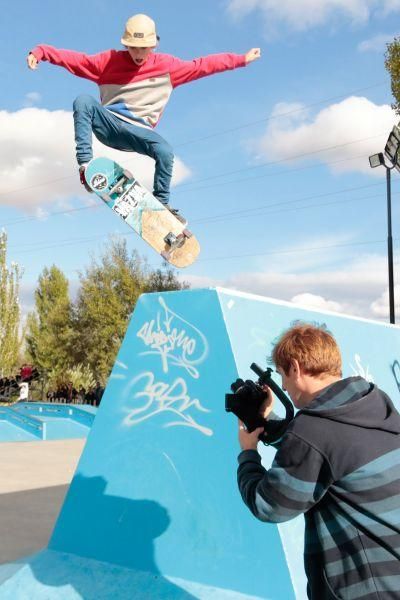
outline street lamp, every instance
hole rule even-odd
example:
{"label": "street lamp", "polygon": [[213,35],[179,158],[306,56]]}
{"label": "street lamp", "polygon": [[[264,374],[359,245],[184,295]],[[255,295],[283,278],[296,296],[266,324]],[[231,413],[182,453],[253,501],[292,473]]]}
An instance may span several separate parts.
{"label": "street lamp", "polygon": [[[385,147],[384,153],[379,153],[369,157],[370,168],[375,168],[380,166],[384,166],[386,170],[387,192],[387,211],[388,233],[387,241],[388,253],[388,267],[389,289],[389,301],[390,323],[395,324],[394,282],[393,267],[393,248],[392,229],[391,206],[391,171],[395,168],[400,171],[399,153],[400,147],[400,130],[398,126],[394,126],[390,134]],[[385,155],[391,163],[390,167],[385,160]]]}

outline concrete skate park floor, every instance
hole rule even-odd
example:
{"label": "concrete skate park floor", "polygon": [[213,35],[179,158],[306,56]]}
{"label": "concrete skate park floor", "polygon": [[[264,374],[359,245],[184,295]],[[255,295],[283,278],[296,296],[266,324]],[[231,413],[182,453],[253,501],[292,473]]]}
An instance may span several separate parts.
{"label": "concrete skate park floor", "polygon": [[86,441],[85,439],[71,439],[67,440],[0,443],[0,538],[2,542],[0,546],[0,564],[10,562],[23,556],[31,554],[47,546],[54,525]]}

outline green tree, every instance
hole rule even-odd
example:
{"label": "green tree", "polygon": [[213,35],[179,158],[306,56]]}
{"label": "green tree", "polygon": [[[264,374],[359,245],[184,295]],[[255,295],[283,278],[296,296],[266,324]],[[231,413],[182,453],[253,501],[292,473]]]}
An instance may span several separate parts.
{"label": "green tree", "polygon": [[12,263],[10,267],[7,267],[7,234],[3,230],[0,234],[0,374],[3,376],[13,375],[17,366],[22,342],[20,331],[20,320],[19,285],[22,274],[20,268],[16,263]]}
{"label": "green tree", "polygon": [[398,115],[400,115],[400,38],[394,38],[394,40],[387,44],[387,49],[385,55],[385,66],[391,77],[391,86],[392,92],[395,102],[392,106]]}
{"label": "green tree", "polygon": [[80,276],[80,288],[75,309],[75,325],[76,339],[74,356],[76,363],[88,364],[100,382],[105,383],[125,334],[129,319],[139,296],[144,292],[178,289],[188,284],[181,284],[171,269],[166,268],[153,271],[135,250],[129,254],[125,240],[111,239],[99,259],[93,259],[90,265]]}
{"label": "green tree", "polygon": [[188,283],[184,281],[182,282],[178,279],[173,269],[166,267],[163,269],[159,269],[149,272],[146,280],[144,292],[171,291],[179,289],[187,289],[190,287]]}
{"label": "green tree", "polygon": [[71,382],[74,388],[78,391],[82,386],[87,392],[90,388],[94,388],[96,384],[95,376],[88,365],[78,364],[67,369],[58,375],[52,382],[53,387],[56,387],[67,384]]}
{"label": "green tree", "polygon": [[72,319],[72,306],[69,298],[68,281],[60,269],[53,265],[50,269],[46,267],[39,277],[38,286],[35,292],[35,310],[28,315],[28,329],[26,337],[27,347],[31,359],[39,370],[46,371],[52,380],[68,367],[72,365],[72,356],[71,351],[74,333]]}

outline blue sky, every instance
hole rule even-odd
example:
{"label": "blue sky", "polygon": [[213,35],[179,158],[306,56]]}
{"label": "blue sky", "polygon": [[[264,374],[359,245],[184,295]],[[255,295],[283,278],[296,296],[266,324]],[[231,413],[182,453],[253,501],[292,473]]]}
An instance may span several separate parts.
{"label": "blue sky", "polygon": [[[193,3],[171,0],[126,2],[115,0],[112,4],[88,0],[60,5],[46,0],[37,5],[24,0],[11,4],[3,15],[0,67],[3,92],[0,103],[0,152],[1,156],[0,225],[6,229],[9,241],[8,262],[15,261],[24,267],[21,296],[25,311],[29,309],[39,273],[54,262],[70,279],[72,291],[77,288],[77,275],[101,249],[108,235],[127,236],[129,247],[137,249],[156,268],[162,261],[109,211],[80,189],[74,158],[71,105],[79,93],[98,95],[96,86],[44,62],[35,73],[26,69],[25,56],[38,42],[93,53],[118,45],[127,17],[142,11],[155,18],[161,38],[160,51],[186,59],[223,51],[243,53],[252,47],[262,47],[262,58],[245,69],[219,74],[176,89],[157,129],[175,147],[177,166],[171,204],[180,207],[203,246],[199,261],[181,275],[194,285],[218,285],[379,319],[387,318],[386,209],[384,170],[369,170],[368,155],[382,150],[392,126],[398,120],[390,108],[391,98],[389,77],[384,68],[385,41],[399,33],[400,0],[230,0]],[[126,154],[120,157],[146,185],[151,182],[152,164]],[[398,255],[399,175],[393,175],[393,224],[396,264]]]}

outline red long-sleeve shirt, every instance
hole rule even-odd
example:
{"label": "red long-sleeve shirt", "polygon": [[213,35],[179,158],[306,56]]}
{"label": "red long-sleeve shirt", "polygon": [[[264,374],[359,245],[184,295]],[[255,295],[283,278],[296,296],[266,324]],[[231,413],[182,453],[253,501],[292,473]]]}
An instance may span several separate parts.
{"label": "red long-sleeve shirt", "polygon": [[245,56],[229,53],[211,55],[189,61],[185,61],[167,54],[151,53],[145,63],[139,66],[134,63],[127,51],[110,50],[93,55],[67,50],[62,50],[46,45],[39,45],[31,51],[38,61],[44,60],[65,68],[73,74],[97,83],[100,89],[101,103],[111,112],[127,122],[152,128],[156,126],[174,88],[185,83],[216,73],[246,66]]}

